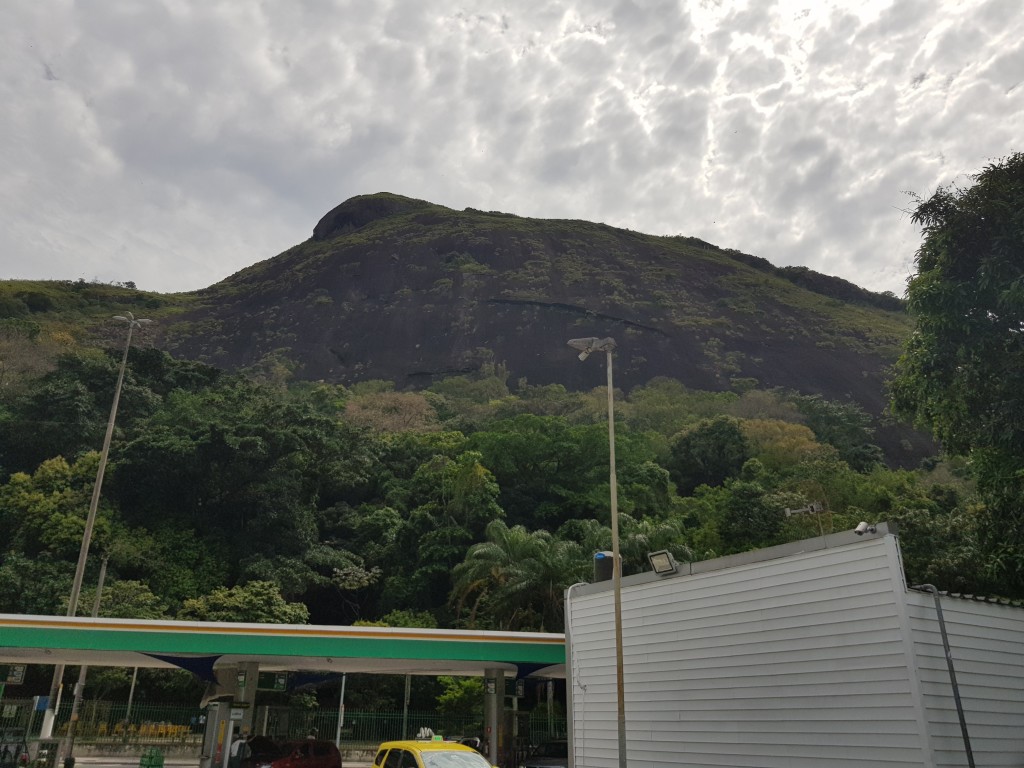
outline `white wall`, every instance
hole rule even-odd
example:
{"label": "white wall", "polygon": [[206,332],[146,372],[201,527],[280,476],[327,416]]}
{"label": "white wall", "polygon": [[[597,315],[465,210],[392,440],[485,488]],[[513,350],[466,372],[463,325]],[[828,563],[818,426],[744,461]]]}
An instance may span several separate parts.
{"label": "white wall", "polygon": [[[1024,766],[1024,610],[1018,607],[981,603],[961,598],[941,596],[941,603],[972,750],[977,766]],[[935,766],[967,766],[964,744],[954,699],[933,597],[912,591],[907,596],[911,632],[928,725],[934,748]]]}
{"label": "white wall", "polygon": [[[898,548],[895,537],[878,535],[830,548],[653,581],[650,574],[623,579],[624,672],[629,766],[744,766],[760,768],[815,768],[928,766],[932,764],[909,634]],[[567,611],[569,685],[576,768],[617,767],[614,642],[611,586],[608,582],[572,590]]]}

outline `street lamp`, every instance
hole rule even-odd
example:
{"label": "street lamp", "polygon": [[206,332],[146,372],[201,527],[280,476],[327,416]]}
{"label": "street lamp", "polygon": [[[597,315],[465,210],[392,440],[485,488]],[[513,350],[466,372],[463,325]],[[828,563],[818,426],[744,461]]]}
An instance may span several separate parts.
{"label": "street lamp", "polygon": [[[84,693],[84,688],[87,680],[88,668],[87,664],[81,664],[79,672],[79,677],[74,689],[72,709],[65,742],[66,746],[64,753],[65,757],[64,768],[72,768],[74,764],[73,752],[77,731],[80,709]],[[97,618],[100,609],[104,584],[109,556],[103,556],[91,617]]]}
{"label": "street lamp", "polygon": [[619,768],[627,768],[624,690],[621,591],[621,561],[619,547],[617,491],[617,480],[615,458],[614,413],[614,398],[612,353],[617,343],[610,337],[602,338],[590,337],[569,340],[567,345],[579,351],[579,358],[582,362],[593,352],[606,352],[607,363],[608,428],[610,456],[610,498],[613,569],[615,651],[617,700],[618,750]]}
{"label": "street lamp", "polygon": [[[117,410],[129,351],[134,330],[150,323],[149,319],[136,319],[131,312],[127,312],[122,316],[114,316],[114,319],[128,324],[128,333],[117,379],[113,401],[108,421],[89,508],[68,605],[67,617],[72,617],[76,615],[86,564],[97,512],[101,489],[116,417]],[[64,664],[57,664],[55,668],[41,732],[41,738],[51,738],[56,712],[55,704],[64,673]]]}

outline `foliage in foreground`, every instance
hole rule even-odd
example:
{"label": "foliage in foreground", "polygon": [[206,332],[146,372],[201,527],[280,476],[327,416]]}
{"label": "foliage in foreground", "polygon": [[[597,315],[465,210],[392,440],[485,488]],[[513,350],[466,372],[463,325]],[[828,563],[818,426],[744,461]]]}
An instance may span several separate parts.
{"label": "foliage in foreground", "polygon": [[[604,392],[571,393],[558,386],[509,388],[500,369],[448,380],[425,392],[394,395],[391,384],[271,386],[228,375],[149,350],[132,350],[81,606],[90,606],[100,555],[110,563],[100,612],[107,616],[343,624],[359,620],[428,626],[561,631],[563,590],[591,574],[594,552],[610,549],[607,429]],[[679,561],[703,559],[854,527],[860,520],[890,520],[903,526],[903,549],[910,578],[953,589],[1010,594],[979,534],[986,512],[963,465],[942,461],[920,471],[889,470],[879,461],[867,418],[859,408],[782,391],[698,392],[660,378],[616,398],[620,535],[626,573],[646,569],[646,552],[669,548]],[[0,550],[0,612],[63,614],[99,457],[93,448],[106,420],[101,405],[113,382],[117,352],[63,355],[53,367],[0,402],[0,456],[7,480],[0,486],[0,526],[7,534]],[[402,692],[352,691],[372,707]],[[821,503],[823,515],[787,517],[784,511]],[[98,675],[96,686],[118,687],[125,679]],[[49,429],[29,428],[40,417]]]}
{"label": "foliage in foreground", "polygon": [[949,453],[968,456],[984,505],[979,507],[981,546],[988,554],[988,563],[1006,589],[1019,594],[1024,587],[1024,215],[1024,154],[1018,153],[989,165],[974,177],[972,186],[943,188],[927,199],[918,199],[913,221],[923,226],[924,239],[916,258],[917,272],[908,285],[909,306],[916,328],[899,363],[893,389],[895,410],[931,429]]}
{"label": "foliage in foreground", "polygon": [[[152,350],[133,351],[94,538],[94,551],[110,557],[109,590],[125,606],[122,582],[144,585],[167,615],[194,618],[227,617],[242,606],[231,589],[272,584],[282,602],[259,615],[304,621],[287,604],[303,604],[314,622],[348,623],[398,610],[427,610],[440,625],[561,630],[561,590],[589,573],[593,552],[609,548],[607,435],[602,393],[570,393],[559,387],[508,389],[500,369],[442,382],[430,391],[383,400],[391,385],[271,387],[179,362]],[[878,462],[866,416],[857,407],[784,392],[700,393],[661,378],[618,398],[617,461],[626,570],[643,569],[646,550],[670,547],[681,558],[706,558],[772,544],[869,519],[912,520],[914,530],[941,525],[942,515],[973,520],[983,514],[962,471],[891,471]],[[0,523],[8,533],[0,568],[10,575],[0,592],[0,610],[59,614],[77,553],[96,469],[95,443],[105,420],[100,407],[78,408],[72,421],[64,409],[69,398],[99,404],[113,377],[113,353],[62,356],[55,369],[2,405],[0,455],[9,474],[0,489]],[[1003,591],[980,568],[947,574],[948,586]],[[58,440],[24,427],[49,403]],[[783,510],[819,501],[827,512],[821,521],[786,517]],[[938,581],[944,549],[920,564]],[[969,545],[965,551],[981,565],[986,553]],[[148,616],[155,604],[136,595]]]}

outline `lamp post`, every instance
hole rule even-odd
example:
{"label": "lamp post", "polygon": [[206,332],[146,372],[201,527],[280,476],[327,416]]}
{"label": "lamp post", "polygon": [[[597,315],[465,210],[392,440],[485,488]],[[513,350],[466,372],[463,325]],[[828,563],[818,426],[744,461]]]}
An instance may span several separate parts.
{"label": "lamp post", "polygon": [[[73,582],[66,615],[71,618],[76,615],[88,554],[95,522],[103,479],[111,442],[127,359],[134,330],[152,321],[145,319],[136,319],[132,313],[126,312],[124,316],[114,316],[114,319],[127,323],[128,332],[117,379],[114,396],[101,452]],[[56,713],[55,704],[64,673],[64,664],[57,664],[55,668],[41,732],[41,738],[51,738]]]}
{"label": "lamp post", "polygon": [[569,340],[567,345],[579,351],[579,360],[584,360],[593,352],[605,352],[607,361],[608,426],[610,457],[610,513],[612,538],[615,650],[617,709],[618,761],[619,768],[627,768],[624,690],[621,591],[621,561],[619,547],[617,489],[617,477],[615,459],[613,368],[612,355],[617,343],[610,337],[603,338],[589,337]]}
{"label": "lamp post", "polygon": [[[87,664],[81,664],[79,672],[79,677],[74,689],[73,698],[73,703],[65,741],[66,747],[64,752],[65,758],[64,768],[70,768],[74,765],[73,751],[78,727],[79,713],[84,693],[84,688],[87,680],[88,668]],[[92,617],[98,617],[109,557],[104,554],[98,580],[92,613]]]}

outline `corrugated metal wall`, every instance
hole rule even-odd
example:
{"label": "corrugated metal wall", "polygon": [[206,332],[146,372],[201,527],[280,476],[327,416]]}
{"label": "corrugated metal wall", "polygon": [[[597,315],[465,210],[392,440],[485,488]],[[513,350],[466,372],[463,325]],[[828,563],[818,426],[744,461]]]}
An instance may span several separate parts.
{"label": "corrugated metal wall", "polygon": [[[642,584],[624,580],[622,591],[628,757],[630,768],[661,766],[738,766],[762,768],[814,768],[927,766],[931,763],[907,623],[901,568],[895,537],[887,536],[836,547]],[[616,767],[616,709],[612,593],[607,584],[578,589],[568,604],[570,685],[576,768]]]}
{"label": "corrugated metal wall", "polygon": [[[940,597],[972,750],[977,766],[1024,766],[1024,612],[1021,608],[974,602],[965,598]],[[931,595],[911,592],[907,597],[910,624],[922,694],[937,767],[966,766],[965,750],[940,633],[934,601]]]}

